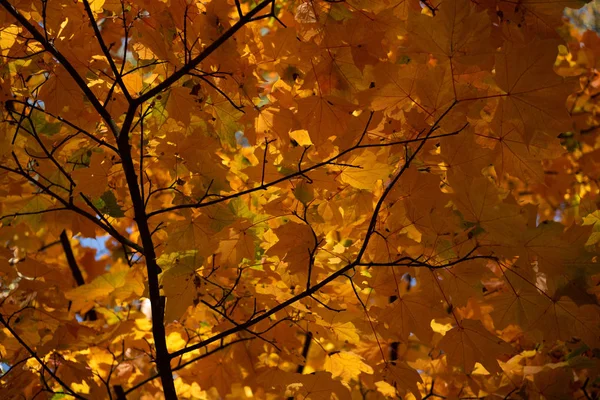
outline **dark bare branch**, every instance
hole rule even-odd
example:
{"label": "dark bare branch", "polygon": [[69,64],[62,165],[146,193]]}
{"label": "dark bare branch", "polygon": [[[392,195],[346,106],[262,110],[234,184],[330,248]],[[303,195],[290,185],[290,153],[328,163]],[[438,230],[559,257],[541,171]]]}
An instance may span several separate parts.
{"label": "dark bare branch", "polygon": [[47,366],[32,348],[28,345],[23,340],[15,330],[9,325],[8,321],[5,320],[4,316],[0,314],[0,322],[11,334],[19,343],[22,347],[26,349],[29,354],[41,365],[42,369],[46,372],[71,396],[77,399],[83,400],[87,399],[80,395],[75,392],[63,381],[56,375],[54,371]]}

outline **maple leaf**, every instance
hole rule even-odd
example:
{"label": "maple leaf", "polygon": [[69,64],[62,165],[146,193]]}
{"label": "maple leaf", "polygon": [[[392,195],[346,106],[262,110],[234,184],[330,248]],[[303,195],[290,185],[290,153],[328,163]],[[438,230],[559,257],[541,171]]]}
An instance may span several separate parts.
{"label": "maple leaf", "polygon": [[461,320],[460,325],[447,332],[446,334],[438,344],[439,348],[447,354],[448,361],[461,367],[466,374],[472,371],[476,361],[480,363],[490,372],[497,373],[502,371],[497,361],[499,358],[512,353],[512,346],[493,335],[487,331],[480,321],[474,320]]}
{"label": "maple leaf", "polygon": [[317,244],[314,233],[309,226],[291,221],[276,229],[275,232],[279,240],[274,246],[269,249],[269,253],[280,257],[280,259],[289,263],[289,268],[292,273],[308,274],[309,266],[312,262],[312,255],[313,250]]}
{"label": "maple leaf", "polygon": [[250,229],[242,229],[238,230],[230,227],[229,239],[221,239],[217,252],[222,255],[221,261],[232,266],[238,265],[244,258],[254,262],[256,252],[255,245],[256,236]]}
{"label": "maple leaf", "polygon": [[93,199],[100,197],[104,193],[106,192],[106,187],[108,183],[108,179],[112,165],[108,159],[100,154],[92,154],[89,166],[86,168],[81,168],[74,170],[71,174],[71,176],[76,183],[77,190]]}
{"label": "maple leaf", "polygon": [[215,232],[207,223],[211,218],[197,212],[193,212],[192,214],[178,220],[171,222],[168,227],[169,234],[166,240],[166,251],[174,252],[181,251],[186,251],[191,248],[196,249],[204,256],[210,255],[216,248],[216,244],[212,239]]}
{"label": "maple leaf", "polygon": [[165,315],[165,319],[170,320],[179,320],[188,307],[196,304],[201,295],[200,291],[202,284],[200,278],[196,272],[201,264],[201,258],[197,257],[197,253],[193,251],[164,254],[157,260],[159,266],[165,270],[160,276],[161,286],[167,299]]}
{"label": "maple leaf", "polygon": [[297,124],[298,128],[307,130],[310,136],[311,142],[317,146],[325,143],[332,137],[338,137],[344,134],[346,130],[350,127],[352,117],[351,113],[353,110],[352,105],[338,98],[322,96],[312,96],[298,100]]}
{"label": "maple leaf", "polygon": [[65,294],[66,298],[73,302],[72,309],[84,313],[94,306],[96,302],[108,301],[110,303],[120,300],[126,300],[133,295],[141,296],[144,290],[143,277],[140,276],[141,272],[139,269],[132,269],[109,273],[104,274],[96,278],[88,284],[83,285],[71,290]]}
{"label": "maple leaf", "polygon": [[[326,310],[320,310],[318,315],[322,318],[315,320],[318,326],[315,330],[315,335],[320,335],[324,333],[328,333],[336,340],[355,344],[359,342],[360,338],[355,325],[353,322],[349,321],[347,316],[339,315]],[[325,328],[324,330],[319,328],[321,327]]]}
{"label": "maple leaf", "polygon": [[191,94],[191,90],[185,87],[175,87],[169,92],[165,109],[168,113],[170,117],[187,125],[190,123],[191,110],[195,109],[197,100]]}
{"label": "maple leaf", "polygon": [[543,161],[553,159],[559,156],[565,151],[545,133],[539,132],[532,134],[529,142],[525,142],[520,133],[518,122],[512,123],[504,119],[504,110],[505,104],[501,103],[496,111],[490,133],[478,132],[476,140],[486,147],[493,149],[496,160],[494,164],[496,172],[501,178],[508,174],[514,177],[519,177],[528,182],[541,182],[545,181]]}
{"label": "maple leaf", "polygon": [[402,111],[408,108],[414,103],[418,105],[416,99],[414,83],[419,73],[413,65],[399,65],[379,64],[375,67],[379,70],[375,76],[377,80],[373,82],[369,90],[361,95],[364,97],[363,101],[369,102],[372,109],[376,111],[385,110],[386,115],[396,118],[400,117]]}
{"label": "maple leaf", "polygon": [[397,389],[407,389],[418,399],[422,399],[421,393],[418,387],[418,383],[423,383],[422,379],[417,371],[404,362],[396,361],[390,363],[386,363],[382,373],[386,382],[387,382]]}
{"label": "maple leaf", "polygon": [[366,152],[350,160],[353,162],[349,167],[342,169],[341,180],[346,183],[358,189],[372,190],[375,184],[380,180],[386,182],[393,168],[387,163],[380,161],[381,156],[370,152]]}
{"label": "maple leaf", "polygon": [[319,372],[309,375],[301,375],[291,379],[295,383],[288,384],[288,389],[290,389],[294,392],[294,396],[300,399],[313,400],[326,400],[330,399],[332,394],[335,394],[339,400],[343,400],[350,399],[350,393],[346,387],[340,382],[332,379],[332,375],[328,372]]}
{"label": "maple leaf", "polygon": [[407,30],[408,53],[431,54],[442,61],[447,61],[454,65],[453,71],[456,75],[460,72],[461,63],[464,70],[464,65],[474,65],[484,69],[489,63],[489,55],[486,54],[490,44],[491,25],[487,13],[478,9],[474,4],[466,0],[459,0],[452,3],[440,4],[433,22],[430,16],[422,14],[409,19]]}
{"label": "maple leaf", "polygon": [[327,359],[324,367],[327,372],[331,372],[333,378],[340,377],[343,382],[349,382],[352,380],[358,379],[361,373],[372,374],[373,370],[370,366],[362,361],[360,356],[351,352],[339,352],[341,353],[330,354]]}
{"label": "maple leaf", "polygon": [[76,109],[83,99],[82,93],[80,89],[67,72],[62,69],[58,68],[50,77],[40,90],[40,95],[44,102],[46,109],[50,112],[56,115],[60,115],[65,108]]}
{"label": "maple leaf", "polygon": [[410,291],[412,292],[401,295],[383,310],[374,310],[373,314],[381,322],[389,326],[390,333],[396,334],[401,340],[406,342],[413,333],[420,339],[426,341],[430,341],[433,336],[433,332],[430,326],[431,321],[437,317],[443,316],[436,303],[435,298],[432,299],[420,292]]}
{"label": "maple leaf", "polygon": [[[553,40],[532,41],[525,46],[507,45],[506,50],[496,55],[497,75],[496,82],[505,95],[503,99],[503,114],[504,120],[514,121],[516,128],[527,144],[531,143],[534,133],[538,131],[558,134],[564,129],[568,129],[567,120],[567,111],[564,100],[573,90],[572,83],[555,73],[552,67],[557,51],[557,42]],[[561,92],[563,96],[554,96]]]}

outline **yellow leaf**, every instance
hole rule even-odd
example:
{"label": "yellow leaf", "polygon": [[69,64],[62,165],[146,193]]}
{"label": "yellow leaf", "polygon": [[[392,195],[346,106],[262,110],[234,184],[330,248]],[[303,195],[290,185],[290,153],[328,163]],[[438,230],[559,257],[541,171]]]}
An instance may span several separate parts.
{"label": "yellow leaf", "polygon": [[184,87],[175,87],[170,90],[166,106],[166,109],[170,117],[187,125],[190,123],[190,117],[195,111],[196,102],[197,98],[191,94],[191,89]]}
{"label": "yellow leaf", "polygon": [[11,25],[1,30],[0,31],[0,55],[7,55],[16,40],[17,35],[20,30],[18,26],[14,25]]}
{"label": "yellow leaf", "polygon": [[103,10],[102,8],[105,2],[105,0],[91,0],[89,1],[92,11],[97,13],[102,11]]}
{"label": "yellow leaf", "polygon": [[94,279],[91,283],[80,286],[65,293],[65,297],[73,302],[71,309],[74,311],[86,312],[93,307],[96,301],[100,302],[106,300],[113,291],[125,285],[128,273],[127,269],[119,272],[104,274]]}
{"label": "yellow leaf", "polygon": [[324,367],[326,371],[331,372],[333,378],[340,378],[343,382],[348,383],[352,380],[357,380],[361,373],[373,374],[373,369],[368,364],[364,363],[363,358],[353,352],[345,351],[341,351],[328,355],[325,361]]}
{"label": "yellow leaf", "polygon": [[375,153],[371,151],[364,151],[362,154],[355,158],[350,159],[352,166],[339,167],[342,169],[341,180],[357,189],[373,190],[376,183],[381,180],[385,183],[392,172],[393,168],[390,164],[382,162],[380,157]]}
{"label": "yellow leaf", "polygon": [[301,129],[303,130],[299,130],[291,131],[289,134],[290,138],[296,141],[297,144],[301,146],[308,146],[312,145],[308,131]]}
{"label": "yellow leaf", "polygon": [[122,79],[126,87],[131,94],[136,94],[140,93],[143,88],[144,84],[143,79],[141,73],[134,72],[124,76]]}
{"label": "yellow leaf", "polygon": [[358,343],[360,341],[360,337],[356,328],[355,325],[351,322],[334,321],[330,322],[321,320],[317,320],[318,324],[328,329],[333,335],[333,337],[337,340],[354,344]]}
{"label": "yellow leaf", "polygon": [[202,257],[198,256],[195,251],[187,251],[189,252],[171,253],[160,257],[157,261],[159,265],[164,271],[160,276],[161,287],[166,297],[165,321],[170,322],[175,320],[179,320],[190,306],[197,304],[200,296],[201,280],[196,271],[202,264]]}

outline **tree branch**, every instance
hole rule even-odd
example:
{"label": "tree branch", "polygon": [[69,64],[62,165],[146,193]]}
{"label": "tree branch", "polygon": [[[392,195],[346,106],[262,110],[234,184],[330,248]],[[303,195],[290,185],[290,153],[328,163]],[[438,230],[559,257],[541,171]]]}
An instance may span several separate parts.
{"label": "tree branch", "polygon": [[86,398],[76,393],[64,382],[44,363],[33,349],[27,345],[12,327],[8,323],[4,318],[4,316],[0,313],[0,322],[11,334],[29,353],[54,380],[63,387],[66,392],[71,396],[82,400],[86,400]]}
{"label": "tree branch", "polygon": [[[76,260],[71,246],[70,241],[65,230],[63,230],[60,235],[60,241],[66,256],[67,262],[77,286],[81,286],[85,284],[85,282],[82,274]],[[97,316],[96,311],[92,309],[86,313],[85,317],[89,318],[89,320],[93,321],[97,320]]]}
{"label": "tree branch", "polygon": [[0,5],[6,9],[8,13],[12,15],[46,50],[54,56],[67,71],[83,93],[88,99],[96,111],[101,117],[115,136],[118,136],[120,131],[118,127],[110,114],[102,105],[90,89],[85,81],[65,56],[55,48],[51,42],[30,23],[26,17],[22,14],[7,0],[0,0]]}
{"label": "tree branch", "polygon": [[[242,196],[258,191],[264,190],[270,187],[291,179],[303,176],[307,173],[327,165],[333,165],[335,161],[349,153],[360,149],[374,147],[382,147],[394,145],[404,145],[412,143],[426,142],[438,138],[456,135],[466,128],[466,124],[458,130],[450,133],[434,136],[429,136],[422,138],[411,139],[389,143],[377,144],[357,144],[326,160],[311,166],[265,184],[231,194],[221,196],[217,199],[209,201],[203,203],[204,199],[210,196],[204,196],[200,201],[193,203],[176,205],[159,210],[153,211],[148,213],[148,217],[150,218],[163,213],[176,211],[182,209],[207,207],[213,205]],[[367,129],[370,121],[367,124]]]}
{"label": "tree branch", "polygon": [[[218,352],[232,345],[242,342],[249,341],[256,338],[252,337],[250,338],[241,338],[225,344],[223,344],[216,348],[198,356],[194,357],[187,361],[173,368],[173,372],[175,372],[186,367],[191,364]],[[155,374],[139,382],[135,385],[123,393],[126,395],[136,390],[147,383],[155,379],[159,378],[159,374]]]}
{"label": "tree branch", "polygon": [[[121,89],[128,102],[131,102],[132,98],[125,85],[122,79],[121,74],[116,65],[112,57],[108,48],[105,43],[89,3],[88,0],[83,0],[83,4],[95,34],[98,42],[101,48],[102,52],[107,59],[116,81]],[[127,49],[125,47],[124,52],[126,53]],[[122,62],[125,63],[125,56]]]}
{"label": "tree branch", "polygon": [[[269,4],[274,3],[275,0],[264,0],[241,18],[222,35],[208,46],[197,56],[191,60],[181,68],[168,77],[162,82],[156,86],[132,101],[132,104],[137,106],[158,94],[172,85],[184,76],[190,72],[205,59],[209,56],[231,37],[240,29]],[[4,2],[7,0],[0,0]]]}
{"label": "tree branch", "polygon": [[148,217],[145,210],[145,203],[142,199],[132,155],[131,146],[129,142],[129,133],[137,106],[130,104],[118,141],[118,148],[121,155],[122,165],[134,211],[134,218],[136,222],[145,257],[147,270],[149,298],[151,303],[152,329],[156,353],[156,362],[166,399],[177,399],[170,362],[171,358],[167,348],[164,321],[164,298],[160,294],[160,290],[158,276],[161,270],[157,263],[152,236],[148,223]]}
{"label": "tree branch", "polygon": [[0,216],[0,221],[10,218],[17,218],[22,216],[37,215],[53,212],[60,211],[69,210],[68,208],[64,207],[60,207],[56,208],[53,208],[44,210],[29,212],[19,212]]}
{"label": "tree branch", "polygon": [[0,164],[0,169],[16,174],[24,178],[39,189],[62,204],[65,208],[74,212],[84,217],[108,233],[119,242],[140,252],[143,253],[144,248],[126,238],[113,228],[106,225],[100,220],[91,214],[70,202],[69,202],[32,177],[26,172],[23,169],[21,165],[17,162],[18,169],[13,169]]}
{"label": "tree branch", "polygon": [[456,104],[456,100],[448,108],[434,123],[429,129],[421,142],[410,157],[408,158],[382,194],[374,208],[370,222],[362,245],[354,261],[348,264],[299,294],[290,298],[258,316],[236,326],[236,327],[226,330],[217,334],[212,337],[195,344],[171,353],[171,357],[177,357],[210,344],[216,341],[246,329],[270,317],[276,313],[301,300],[312,295],[328,284],[360,264],[363,256],[367,248],[369,241],[373,234],[380,210],[383,205],[385,200],[395,185],[403,175],[416,157],[434,131],[438,128],[440,123],[444,118]]}
{"label": "tree branch", "polygon": [[[22,101],[16,100],[10,100],[10,102],[20,104],[25,107],[29,107],[35,110],[43,113],[65,124],[79,132],[80,132],[98,144],[98,146],[103,146],[108,148],[114,152],[118,154],[118,149],[114,146],[101,139],[96,138],[93,134],[89,132],[75,124],[67,120],[60,116],[55,115],[33,104],[26,103]],[[18,114],[18,112],[12,111]]]}

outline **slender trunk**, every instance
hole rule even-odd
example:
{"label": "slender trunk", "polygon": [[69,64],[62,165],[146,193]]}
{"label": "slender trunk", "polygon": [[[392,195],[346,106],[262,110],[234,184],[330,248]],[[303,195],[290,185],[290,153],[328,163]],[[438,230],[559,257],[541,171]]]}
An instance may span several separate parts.
{"label": "slender trunk", "polygon": [[[124,129],[119,137],[118,146],[128,187],[134,210],[134,218],[136,222],[144,251],[148,278],[149,294],[152,310],[152,328],[156,353],[156,362],[166,400],[173,400],[177,399],[170,360],[171,358],[167,348],[164,323],[164,302],[160,295],[158,275],[161,271],[156,261],[156,256],[143,200],[141,196],[138,184],[138,180],[133,162],[129,140],[128,129]],[[129,118],[130,122],[134,113],[130,112],[131,117]],[[127,118],[124,126],[128,127]]]}

